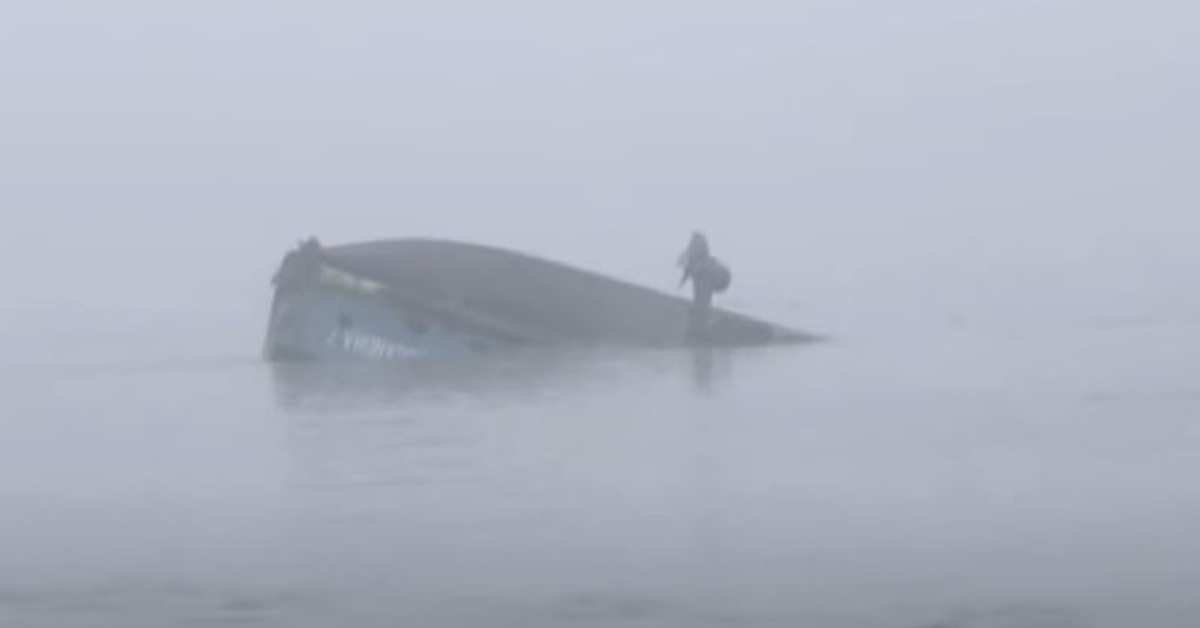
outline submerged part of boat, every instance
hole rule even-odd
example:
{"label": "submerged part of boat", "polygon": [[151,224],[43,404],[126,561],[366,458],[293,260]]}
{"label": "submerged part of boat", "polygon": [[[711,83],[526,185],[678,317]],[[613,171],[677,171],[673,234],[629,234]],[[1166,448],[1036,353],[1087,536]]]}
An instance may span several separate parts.
{"label": "submerged part of boat", "polygon": [[[313,360],[354,357],[390,360],[473,355],[522,346],[604,346],[669,347],[696,344],[686,331],[691,302],[643,287],[535,257],[491,247],[445,241],[412,239],[323,247],[313,239],[287,255],[275,279],[276,290],[265,347],[265,356],[272,361]],[[703,344],[726,346],[749,346],[808,342],[817,337],[720,309],[714,311]]]}

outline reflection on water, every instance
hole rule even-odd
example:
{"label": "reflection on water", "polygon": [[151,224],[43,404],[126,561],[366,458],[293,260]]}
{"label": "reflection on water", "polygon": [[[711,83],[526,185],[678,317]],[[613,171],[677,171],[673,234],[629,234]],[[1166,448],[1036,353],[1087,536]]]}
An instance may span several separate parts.
{"label": "reflection on water", "polygon": [[[298,515],[290,527],[300,564],[348,564],[361,576],[353,590],[337,589],[343,582],[310,576],[304,587],[378,605],[378,580],[407,592],[414,620],[442,625],[490,625],[483,617],[502,616],[510,625],[819,626],[993,627],[1017,617],[1031,628],[1044,617],[1075,617],[1068,609],[992,611],[984,607],[962,612],[925,607],[903,609],[911,577],[903,573],[865,580],[851,558],[858,552],[891,552],[887,520],[867,524],[887,508],[855,503],[847,495],[872,493],[902,505],[904,498],[878,482],[878,469],[857,477],[844,469],[865,464],[857,426],[842,436],[834,422],[850,418],[807,400],[784,401],[779,393],[828,354],[804,350],[736,352],[700,349],[668,352],[528,353],[484,362],[415,364],[404,366],[276,366],[271,371],[278,401],[287,414],[290,490]],[[947,465],[900,463],[917,479]],[[858,610],[844,600],[860,592],[879,601]],[[401,576],[399,565],[420,566],[420,583]],[[814,443],[796,439],[818,426]],[[914,564],[921,550],[895,559]],[[868,445],[877,461],[891,457]],[[739,371],[757,378],[739,383]],[[832,459],[815,453],[831,446]]]}
{"label": "reflection on water", "polygon": [[[531,395],[591,387],[597,384],[614,384],[635,373],[672,376],[677,374],[676,356],[690,358],[690,371],[679,372],[680,377],[689,372],[695,390],[709,393],[732,376],[733,361],[740,353],[748,360],[763,349],[696,348],[688,349],[605,351],[528,351],[464,360],[424,360],[411,363],[371,363],[367,361],[349,361],[339,364],[269,364],[278,402],[282,408],[293,412],[316,411],[331,402],[344,407],[449,398],[456,396]],[[804,351],[798,347],[787,351]]]}
{"label": "reflection on water", "polygon": [[[1187,339],[1138,329],[1046,342],[957,338],[956,344],[831,345],[767,350],[707,350],[517,354],[480,362],[415,364],[404,367],[257,365],[30,373],[6,396],[11,408],[0,453],[11,472],[0,479],[9,517],[0,518],[0,625],[36,628],[234,624],[293,628],[415,626],[556,628],[562,626],[816,626],[834,628],[1073,628],[1196,625],[1192,601],[1200,570],[1181,558],[1200,552],[1193,530],[1200,519],[1197,473],[1196,386],[1187,375]],[[1153,596],[1156,604],[1141,603],[1130,591]]]}
{"label": "reflection on water", "polygon": [[588,362],[565,354],[542,352],[531,352],[460,361],[417,361],[410,363],[347,362],[336,364],[270,364],[277,399],[282,408],[291,411],[315,411],[327,406],[343,408],[450,399],[461,396],[474,397],[500,393],[513,394],[534,393],[582,376]]}
{"label": "reflection on water", "polygon": [[[459,397],[518,396],[565,393],[598,385],[612,384],[634,374],[674,377],[677,373],[675,356],[686,356],[690,361],[690,371],[678,372],[679,376],[689,375],[696,391],[708,394],[730,377],[737,350],[721,348],[701,347],[688,350],[524,351],[463,360],[398,363],[350,362],[335,364],[270,364],[276,398],[281,408],[292,412],[318,411],[323,407],[356,407],[427,401],[443,401]],[[741,355],[752,356],[757,350],[740,350]]]}
{"label": "reflection on water", "polygon": [[[721,464],[703,451],[713,424],[709,404],[732,359],[728,352],[636,351],[632,352],[528,353],[469,363],[427,363],[398,366],[277,365],[271,371],[277,401],[287,416],[291,492],[304,521],[291,527],[307,563],[340,562],[391,580],[400,564],[420,564],[423,588],[435,589],[408,603],[437,625],[508,625],[738,625],[737,613],[723,605],[716,506],[710,486]],[[370,594],[370,588],[346,594],[357,599]],[[309,586],[323,591],[334,584],[321,582]],[[668,565],[646,569],[666,556]],[[360,542],[331,541],[352,536]]]}
{"label": "reflection on water", "polygon": [[[721,382],[731,374],[733,356],[729,350],[699,349],[691,351],[569,352],[528,352],[462,362],[420,362],[408,364],[349,363],[334,365],[310,364],[272,364],[270,370],[276,402],[287,414],[289,449],[294,465],[294,480],[307,487],[413,486],[462,482],[474,473],[482,478],[487,472],[474,468],[480,461],[495,460],[495,453],[481,450],[495,443],[495,430],[543,429],[517,417],[505,425],[507,412],[543,414],[556,405],[562,407],[560,428],[569,428],[573,419],[579,432],[589,429],[577,403],[594,396],[609,400],[631,381],[655,383],[654,387],[676,390],[686,398],[688,387],[706,397],[716,393]],[[663,396],[663,390],[655,390],[650,398]],[[535,442],[545,434],[526,435]]]}
{"label": "reflection on water", "polygon": [[704,347],[698,347],[689,350],[692,363],[692,377],[695,390],[700,393],[707,394],[713,394],[721,384],[732,377],[733,364],[737,351],[722,348]]}

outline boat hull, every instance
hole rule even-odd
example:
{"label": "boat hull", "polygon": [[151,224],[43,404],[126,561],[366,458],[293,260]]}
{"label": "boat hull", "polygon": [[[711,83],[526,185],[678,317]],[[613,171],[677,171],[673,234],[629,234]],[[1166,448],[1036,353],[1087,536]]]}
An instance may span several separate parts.
{"label": "boat hull", "polygon": [[713,310],[709,327],[701,339],[689,333],[690,302],[635,285],[510,251],[465,244],[426,240],[402,240],[323,248],[312,243],[288,255],[276,279],[276,290],[265,347],[266,358],[276,361],[358,359],[391,361],[472,356],[522,346],[621,346],[666,347],[698,344],[745,346],[807,342],[818,338],[728,311]]}

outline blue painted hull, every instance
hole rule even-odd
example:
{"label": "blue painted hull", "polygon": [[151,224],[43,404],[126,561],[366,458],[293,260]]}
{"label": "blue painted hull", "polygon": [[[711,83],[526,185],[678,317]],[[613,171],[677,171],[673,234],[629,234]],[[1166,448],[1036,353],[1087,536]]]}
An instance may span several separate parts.
{"label": "blue painted hull", "polygon": [[430,317],[427,312],[409,310],[374,296],[355,294],[336,288],[319,285],[280,294],[275,304],[267,340],[266,356],[271,360],[324,361],[359,359],[391,361],[430,358],[454,358],[487,353],[511,344],[497,338],[473,334]]}

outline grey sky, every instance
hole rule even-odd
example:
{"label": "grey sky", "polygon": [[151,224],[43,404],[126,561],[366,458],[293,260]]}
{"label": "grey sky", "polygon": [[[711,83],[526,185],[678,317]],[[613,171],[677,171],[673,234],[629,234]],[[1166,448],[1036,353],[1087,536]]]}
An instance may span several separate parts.
{"label": "grey sky", "polygon": [[[0,462],[0,624],[28,626],[89,622],[131,628],[191,622],[273,625],[560,625],[567,623],[913,626],[953,625],[1194,626],[1196,622],[1197,435],[1200,239],[1196,166],[1200,144],[1200,3],[1190,0],[11,0],[0,2],[0,348]],[[264,368],[259,362],[274,270],[285,250],[310,233],[330,242],[424,234],[500,244],[676,290],[675,260],[693,227],[705,227],[737,278],[721,304],[835,338],[812,351],[602,353],[382,372]]]}
{"label": "grey sky", "polygon": [[972,3],[944,1],[694,2],[176,2],[78,0],[10,3],[0,10],[0,213],[0,240],[12,303],[52,302],[70,284],[83,300],[123,300],[164,276],[182,277],[186,287],[164,287],[149,297],[175,303],[201,295],[248,296],[284,248],[308,232],[334,240],[424,233],[493,241],[664,284],[670,280],[653,274],[692,226],[707,226],[750,280],[770,271],[818,291],[847,286],[874,293],[903,293],[943,276],[967,282],[977,272],[1054,282],[1178,283],[1199,264],[1192,250],[1200,234],[1193,170],[1200,141],[1197,20],[1193,3],[1038,0]]}

